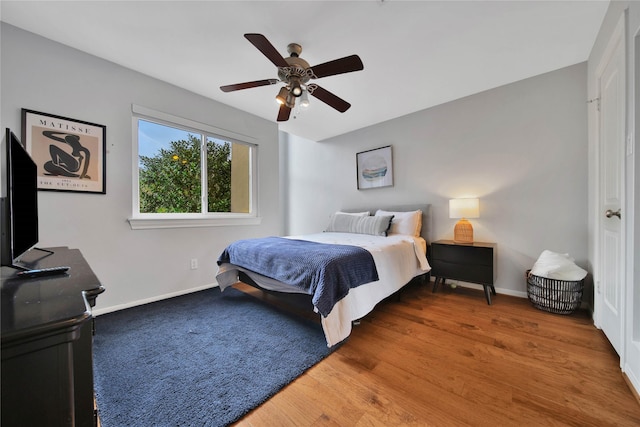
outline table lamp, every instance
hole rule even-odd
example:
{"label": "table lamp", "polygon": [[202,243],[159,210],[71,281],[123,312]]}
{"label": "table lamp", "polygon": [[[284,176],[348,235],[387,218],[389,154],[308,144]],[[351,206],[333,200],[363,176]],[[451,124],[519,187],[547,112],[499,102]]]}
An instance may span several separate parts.
{"label": "table lamp", "polygon": [[451,199],[449,202],[449,217],[459,219],[454,228],[454,242],[459,243],[473,243],[473,228],[471,224],[467,219],[470,218],[479,218],[479,199],[475,198],[465,198],[461,199]]}

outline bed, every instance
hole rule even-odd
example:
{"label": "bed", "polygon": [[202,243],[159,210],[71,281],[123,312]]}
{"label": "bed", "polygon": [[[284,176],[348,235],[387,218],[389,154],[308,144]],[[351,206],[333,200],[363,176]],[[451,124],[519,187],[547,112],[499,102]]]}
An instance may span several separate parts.
{"label": "bed", "polygon": [[332,347],[346,339],[351,333],[353,323],[372,311],[378,303],[396,292],[417,277],[427,277],[431,268],[426,257],[430,226],[430,205],[421,204],[369,209],[344,209],[331,215],[328,225],[323,232],[296,236],[272,237],[236,241],[226,247],[218,260],[217,282],[222,290],[240,281],[259,288],[270,291],[311,295],[314,309],[319,315],[328,346]]}

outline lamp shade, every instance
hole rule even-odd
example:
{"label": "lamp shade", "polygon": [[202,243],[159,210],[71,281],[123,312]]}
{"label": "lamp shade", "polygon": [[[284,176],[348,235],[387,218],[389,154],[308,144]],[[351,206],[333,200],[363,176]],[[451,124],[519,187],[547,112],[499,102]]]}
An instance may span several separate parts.
{"label": "lamp shade", "polygon": [[451,199],[449,202],[449,218],[479,218],[479,199],[475,198],[464,198],[460,199]]}
{"label": "lamp shade", "polygon": [[303,91],[303,90],[299,82],[298,81],[294,81],[291,86],[291,91],[290,91],[293,96],[298,97],[302,95]]}
{"label": "lamp shade", "polygon": [[279,91],[278,95],[276,97],[276,101],[280,104],[285,104],[288,96],[289,94],[288,90],[286,87],[282,87]]}
{"label": "lamp shade", "polygon": [[301,107],[305,108],[309,107],[309,103],[308,92],[307,90],[304,90],[301,97],[300,104]]}

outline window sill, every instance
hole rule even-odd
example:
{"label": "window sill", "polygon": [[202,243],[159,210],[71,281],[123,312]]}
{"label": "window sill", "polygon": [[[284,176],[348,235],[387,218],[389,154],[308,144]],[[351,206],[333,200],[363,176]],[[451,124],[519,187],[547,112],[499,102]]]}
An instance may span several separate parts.
{"label": "window sill", "polygon": [[172,218],[162,217],[158,218],[150,217],[139,217],[135,218],[129,218],[128,221],[132,230],[150,229],[185,228],[205,227],[228,226],[258,225],[262,222],[260,217],[185,217]]}

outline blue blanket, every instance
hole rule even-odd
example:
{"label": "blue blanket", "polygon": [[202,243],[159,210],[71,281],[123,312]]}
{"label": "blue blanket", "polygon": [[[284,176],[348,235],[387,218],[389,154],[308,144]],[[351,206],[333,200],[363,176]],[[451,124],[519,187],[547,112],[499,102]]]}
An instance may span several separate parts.
{"label": "blue blanket", "polygon": [[331,311],[336,302],[345,297],[351,288],[378,280],[378,273],[372,255],[366,250],[357,246],[329,244],[275,237],[239,240],[229,245],[219,257],[218,264],[229,263],[299,288],[312,296],[312,303],[325,318]]}

